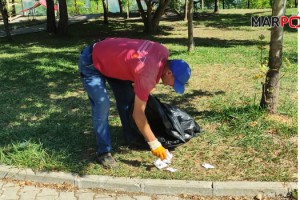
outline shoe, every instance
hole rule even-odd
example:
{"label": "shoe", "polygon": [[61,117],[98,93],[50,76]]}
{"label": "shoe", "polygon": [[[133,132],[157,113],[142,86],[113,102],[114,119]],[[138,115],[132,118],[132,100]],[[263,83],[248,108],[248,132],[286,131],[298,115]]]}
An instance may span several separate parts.
{"label": "shoe", "polygon": [[100,164],[106,169],[110,169],[118,167],[118,164],[112,156],[111,153],[107,152],[108,153],[103,153],[99,155],[97,155],[97,157],[96,161]]}

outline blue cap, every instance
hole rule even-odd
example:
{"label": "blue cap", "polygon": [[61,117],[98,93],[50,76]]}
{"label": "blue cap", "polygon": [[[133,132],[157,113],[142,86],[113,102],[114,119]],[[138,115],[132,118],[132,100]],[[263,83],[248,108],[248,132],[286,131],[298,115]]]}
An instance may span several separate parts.
{"label": "blue cap", "polygon": [[182,94],[184,93],[185,85],[189,79],[191,74],[191,70],[189,66],[185,61],[181,60],[171,60],[170,63],[170,67],[174,77],[174,85],[173,87],[176,92],[180,94]]}

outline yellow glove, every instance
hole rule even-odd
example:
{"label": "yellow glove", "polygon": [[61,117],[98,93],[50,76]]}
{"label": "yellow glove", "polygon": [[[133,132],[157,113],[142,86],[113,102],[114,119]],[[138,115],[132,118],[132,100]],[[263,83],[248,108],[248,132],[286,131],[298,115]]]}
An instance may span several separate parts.
{"label": "yellow glove", "polygon": [[162,160],[166,159],[167,155],[166,150],[156,138],[154,141],[148,142],[149,145],[151,149],[152,154],[158,157]]}
{"label": "yellow glove", "polygon": [[166,151],[166,150],[162,145],[157,148],[153,150],[151,150],[152,154],[158,157],[162,160],[166,159],[167,156]]}

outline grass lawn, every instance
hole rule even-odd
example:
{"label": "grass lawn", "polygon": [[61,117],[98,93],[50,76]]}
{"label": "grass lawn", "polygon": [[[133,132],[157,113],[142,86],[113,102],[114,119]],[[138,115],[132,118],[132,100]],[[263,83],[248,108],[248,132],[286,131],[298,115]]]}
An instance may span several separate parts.
{"label": "grass lawn", "polygon": [[[263,51],[264,58],[268,56],[268,43],[271,31],[267,28],[250,27],[250,16],[255,15],[271,15],[270,10],[221,10],[220,14],[216,15],[208,13],[202,14],[195,19],[194,32],[196,48],[193,53],[187,53],[187,23],[179,20],[175,21],[162,20],[159,34],[152,36],[143,34],[143,25],[136,20],[112,19],[107,27],[100,21],[92,21],[70,26],[70,36],[63,38],[50,37],[44,32],[13,37],[15,42],[9,44],[1,39],[0,57],[0,163],[42,170],[74,172],[75,173],[147,178],[198,180],[243,180],[266,181],[297,181],[297,103],[298,99],[297,88],[297,31],[286,28],[284,34],[283,56],[291,62],[291,67],[283,67],[280,87],[279,114],[269,115],[258,109],[261,96],[261,80],[252,79],[259,71],[260,60],[259,35],[263,34],[265,38],[263,44],[267,49]],[[107,36],[144,38],[160,42],[170,49],[171,58],[182,58],[191,64],[192,76],[184,95],[178,95],[164,85],[158,85],[154,93],[161,101],[178,106],[193,116],[205,131],[199,136],[172,151],[174,157],[172,166],[179,171],[172,173],[157,170],[152,163],[156,158],[148,151],[132,150],[122,145],[121,125],[113,101],[109,118],[111,126],[114,157],[120,162],[120,168],[115,170],[105,170],[94,161],[95,139],[92,129],[89,102],[81,84],[77,70],[77,63],[81,49],[97,38]],[[200,166],[204,162],[214,165],[216,169],[206,170]],[[297,13],[297,9],[288,9],[287,14],[292,15]]]}

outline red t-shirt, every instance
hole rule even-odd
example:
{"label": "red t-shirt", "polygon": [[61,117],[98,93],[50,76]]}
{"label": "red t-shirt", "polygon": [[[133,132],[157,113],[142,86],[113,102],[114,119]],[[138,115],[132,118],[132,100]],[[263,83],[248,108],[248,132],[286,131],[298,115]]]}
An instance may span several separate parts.
{"label": "red t-shirt", "polygon": [[116,79],[134,81],[134,93],[142,100],[146,102],[151,91],[160,80],[164,66],[168,59],[169,53],[166,47],[158,43],[146,40],[122,38],[108,38],[95,44],[92,53],[93,64],[104,76]]}

